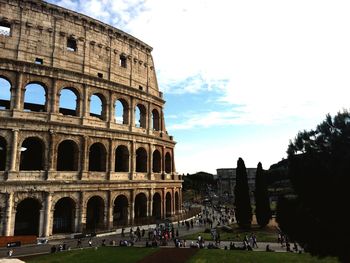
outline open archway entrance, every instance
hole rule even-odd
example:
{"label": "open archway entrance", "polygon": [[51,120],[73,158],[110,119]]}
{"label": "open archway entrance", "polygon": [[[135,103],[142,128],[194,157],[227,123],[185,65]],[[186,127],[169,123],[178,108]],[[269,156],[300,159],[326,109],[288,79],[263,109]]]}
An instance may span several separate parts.
{"label": "open archway entrance", "polygon": [[139,193],[135,198],[134,213],[134,217],[136,225],[137,224],[141,223],[147,216],[147,198],[145,194],[143,193]]}
{"label": "open archway entrance", "polygon": [[15,220],[15,224],[14,235],[34,235],[38,236],[39,234],[39,222],[41,205],[38,200],[37,200],[33,198],[26,198],[17,205]]}
{"label": "open archway entrance", "polygon": [[26,170],[33,171],[44,170],[44,147],[43,143],[39,138],[31,137],[24,140],[20,149],[21,153],[20,162],[20,170]]}
{"label": "open archway entrance", "polygon": [[104,226],[104,202],[102,198],[98,196],[94,196],[89,199],[89,200],[87,204],[86,221],[86,229],[89,230],[94,231],[98,229],[102,229]]}
{"label": "open archway entrance", "polygon": [[113,217],[113,226],[127,225],[128,221],[128,202],[127,198],[123,195],[119,195],[115,200],[114,202]]}
{"label": "open archway entrance", "polygon": [[171,194],[168,192],[166,195],[166,217],[171,217]]}
{"label": "open archway entrance", "polygon": [[6,168],[7,147],[5,146],[7,146],[6,141],[3,137],[0,137],[0,171],[4,171]]}
{"label": "open archway entrance", "polygon": [[74,232],[75,207],[75,203],[72,199],[68,197],[64,197],[59,200],[56,204],[54,210],[53,232],[54,233],[69,233]]}
{"label": "open archway entrance", "polygon": [[60,143],[58,147],[57,158],[57,171],[77,171],[78,169],[78,147],[76,143],[74,141],[70,140],[65,140]]}
{"label": "open archway entrance", "polygon": [[152,215],[155,219],[161,219],[161,197],[159,193],[155,193],[153,196],[153,200]]}

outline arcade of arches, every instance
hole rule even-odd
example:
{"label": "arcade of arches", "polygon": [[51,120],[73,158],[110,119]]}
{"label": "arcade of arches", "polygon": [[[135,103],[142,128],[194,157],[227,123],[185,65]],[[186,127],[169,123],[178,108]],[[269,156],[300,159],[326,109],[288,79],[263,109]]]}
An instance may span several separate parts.
{"label": "arcade of arches", "polygon": [[43,192],[34,196],[29,195],[25,193],[10,193],[7,197],[7,205],[4,196],[0,196],[0,204],[6,204],[0,208],[2,224],[2,235],[27,235],[48,236],[61,233],[71,233],[85,231],[91,232],[105,230],[111,230],[120,227],[132,224],[140,224],[172,216],[181,213],[181,209],[179,199],[181,195],[181,189],[176,188],[172,189],[157,189],[138,191],[133,190],[120,192],[96,192],[89,194],[89,192],[71,193],[59,193]]}

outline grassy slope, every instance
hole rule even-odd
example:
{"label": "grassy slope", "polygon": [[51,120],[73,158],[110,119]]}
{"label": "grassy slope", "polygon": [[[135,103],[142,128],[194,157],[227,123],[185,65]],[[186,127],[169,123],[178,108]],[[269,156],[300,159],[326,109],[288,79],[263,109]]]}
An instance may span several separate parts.
{"label": "grassy slope", "polygon": [[320,259],[313,257],[308,254],[283,253],[271,252],[257,252],[241,251],[219,250],[200,250],[188,263],[205,263],[218,262],[223,263],[227,262],[232,263],[289,263],[338,263],[337,259],[333,258]]}
{"label": "grassy slope", "polygon": [[81,250],[77,250],[65,252],[59,252],[52,255],[48,255],[35,257],[28,260],[23,259],[27,262],[50,263],[73,263],[77,262],[92,263],[100,262],[107,263],[114,262],[131,263],[136,262],[144,257],[149,254],[154,253],[157,249],[144,248],[124,247],[99,247],[96,251],[95,248]]}

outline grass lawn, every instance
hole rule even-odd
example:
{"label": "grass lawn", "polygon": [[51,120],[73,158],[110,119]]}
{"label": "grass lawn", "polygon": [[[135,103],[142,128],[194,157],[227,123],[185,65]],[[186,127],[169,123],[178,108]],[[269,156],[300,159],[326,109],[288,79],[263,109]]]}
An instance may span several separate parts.
{"label": "grass lawn", "polygon": [[105,263],[114,262],[131,263],[136,262],[141,259],[148,255],[157,251],[157,249],[144,248],[128,247],[98,247],[97,251],[93,248],[63,252],[59,252],[54,254],[47,255],[34,257],[29,259],[23,259],[27,262],[50,263],[72,263],[77,262],[92,263],[101,262]]}
{"label": "grass lawn", "polygon": [[[234,229],[232,233],[225,232],[221,230],[219,230],[220,234],[220,237],[222,241],[237,241],[241,242],[245,236],[246,235],[250,236],[249,235],[254,232],[257,237],[257,241],[260,242],[277,242],[277,231],[275,227],[267,227],[263,229],[256,225],[252,225],[252,227],[249,231],[243,230],[238,228],[237,224],[233,224],[230,226]],[[212,237],[210,233],[199,232],[194,234],[184,236],[183,238],[187,240],[196,240],[199,234],[204,238],[204,240],[208,241],[212,240]]]}
{"label": "grass lawn", "polygon": [[202,249],[197,253],[188,261],[185,263],[205,263],[218,262],[223,263],[227,262],[234,263],[291,263],[339,263],[338,259],[332,258],[318,259],[317,257],[313,257],[308,254],[283,253],[273,252],[255,252],[243,251],[219,250],[215,249],[207,250]]}

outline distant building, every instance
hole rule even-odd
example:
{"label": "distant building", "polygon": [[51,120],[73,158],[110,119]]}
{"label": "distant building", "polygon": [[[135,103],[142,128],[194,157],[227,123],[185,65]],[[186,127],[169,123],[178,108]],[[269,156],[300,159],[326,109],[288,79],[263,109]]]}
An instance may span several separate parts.
{"label": "distant building", "polygon": [[[221,169],[217,169],[218,194],[225,199],[230,200],[234,200],[234,190],[236,183],[236,168],[219,168]],[[251,203],[255,203],[254,200],[255,180],[256,172],[256,168],[246,168],[247,172],[248,180],[249,191],[250,193]]]}

